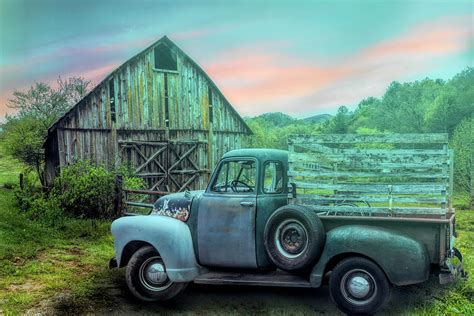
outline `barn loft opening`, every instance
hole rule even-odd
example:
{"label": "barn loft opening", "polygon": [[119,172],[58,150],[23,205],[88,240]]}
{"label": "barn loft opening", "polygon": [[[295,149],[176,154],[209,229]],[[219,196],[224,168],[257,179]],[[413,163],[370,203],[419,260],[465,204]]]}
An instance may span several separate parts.
{"label": "barn loft opening", "polygon": [[177,71],[177,61],[176,54],[172,52],[168,46],[164,45],[159,45],[154,48],[155,65],[155,69],[163,70],[176,71]]}

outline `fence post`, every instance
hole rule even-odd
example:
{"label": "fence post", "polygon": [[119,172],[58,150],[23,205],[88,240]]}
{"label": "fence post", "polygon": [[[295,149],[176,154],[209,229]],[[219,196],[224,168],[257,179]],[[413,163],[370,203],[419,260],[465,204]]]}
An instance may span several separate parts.
{"label": "fence post", "polygon": [[116,175],[115,182],[115,190],[114,209],[114,214],[118,215],[122,213],[123,187],[122,189],[123,180],[122,175]]}

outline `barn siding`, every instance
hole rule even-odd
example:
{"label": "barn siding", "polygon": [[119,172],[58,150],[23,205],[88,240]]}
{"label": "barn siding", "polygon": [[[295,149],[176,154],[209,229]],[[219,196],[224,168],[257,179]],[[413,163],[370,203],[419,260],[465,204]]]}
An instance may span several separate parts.
{"label": "barn siding", "polygon": [[[124,159],[138,163],[139,157],[121,157],[120,141],[130,140],[155,141],[174,141],[179,140],[212,141],[211,145],[200,146],[195,154],[199,156],[201,168],[211,170],[223,154],[229,150],[242,147],[243,140],[249,133],[248,128],[202,71],[172,43],[165,38],[164,43],[177,55],[178,72],[165,72],[154,69],[154,46],[152,46],[117,69],[110,75],[56,124],[54,131],[48,138],[51,145],[45,144],[45,148],[55,148],[56,156],[48,157],[52,149],[47,150],[47,173],[54,178],[53,165],[63,166],[81,159],[89,160],[97,164],[105,165],[110,168],[119,165]],[[169,119],[169,127],[166,126],[165,91],[165,78],[167,78]],[[194,187],[203,188],[208,181],[208,174],[199,178]],[[112,86],[115,103],[115,123],[112,119],[110,92]],[[213,107],[213,122],[210,123],[209,104]],[[208,96],[212,91],[212,101]],[[154,45],[161,44],[161,40]]]}

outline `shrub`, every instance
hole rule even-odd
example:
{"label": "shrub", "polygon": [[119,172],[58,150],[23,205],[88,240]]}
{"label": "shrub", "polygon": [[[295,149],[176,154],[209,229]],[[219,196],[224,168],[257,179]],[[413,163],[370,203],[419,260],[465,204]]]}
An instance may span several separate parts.
{"label": "shrub", "polygon": [[20,208],[26,215],[28,219],[40,221],[47,226],[56,227],[64,222],[64,213],[60,207],[56,199],[50,197],[47,193],[42,191],[38,182],[38,178],[37,174],[31,171],[25,171],[24,176],[23,189],[16,185],[14,193],[17,203]]}
{"label": "shrub", "polygon": [[133,171],[125,167],[110,171],[100,166],[96,166],[86,161],[80,161],[74,164],[64,167],[54,182],[53,186],[49,192],[41,191],[37,178],[32,172],[25,175],[23,189],[15,188],[15,194],[18,204],[30,219],[40,221],[49,226],[63,227],[65,216],[76,218],[97,219],[111,219],[120,215],[115,213],[114,206],[116,195],[115,180],[117,175],[123,175],[123,187],[138,189],[144,189],[144,180],[133,176]]}
{"label": "shrub", "polygon": [[80,161],[76,163],[65,167],[61,171],[60,175],[55,179],[53,188],[50,194],[52,198],[57,200],[61,209],[67,214],[73,217],[80,218],[112,218],[116,215],[113,208],[115,195],[115,174],[100,166],[95,166],[88,162]]}

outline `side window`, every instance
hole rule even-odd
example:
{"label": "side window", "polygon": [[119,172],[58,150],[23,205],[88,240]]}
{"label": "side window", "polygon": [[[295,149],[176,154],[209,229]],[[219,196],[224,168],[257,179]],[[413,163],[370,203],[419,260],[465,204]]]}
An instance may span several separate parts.
{"label": "side window", "polygon": [[264,167],[264,180],[263,189],[264,193],[282,193],[284,189],[283,184],[284,179],[283,176],[283,168],[281,162],[267,162]]}
{"label": "side window", "polygon": [[211,191],[218,192],[250,193],[255,192],[256,182],[256,163],[252,160],[238,160],[234,161],[227,161],[222,164],[218,172],[219,172],[217,177],[211,188]]}

